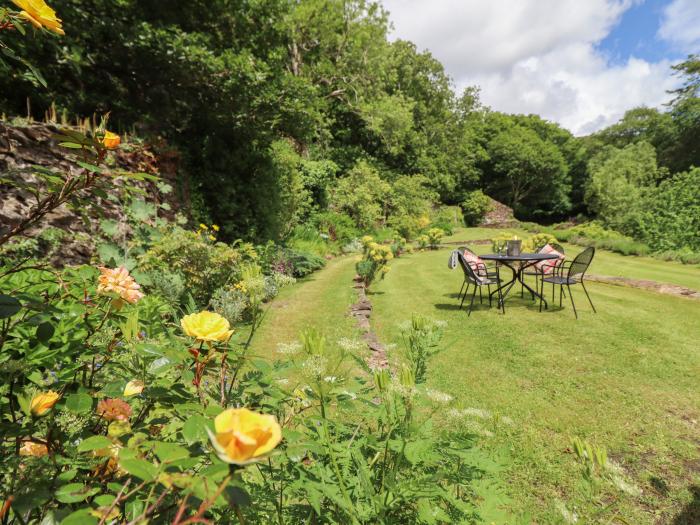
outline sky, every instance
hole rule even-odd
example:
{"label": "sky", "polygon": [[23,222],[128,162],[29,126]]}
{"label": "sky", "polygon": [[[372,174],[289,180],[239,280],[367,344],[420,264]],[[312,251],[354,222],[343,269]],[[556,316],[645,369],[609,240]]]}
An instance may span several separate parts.
{"label": "sky", "polygon": [[443,63],[459,94],[467,86],[480,85],[482,102],[496,110],[512,113],[535,113],[560,124],[578,135],[588,134],[616,122],[626,110],[639,106],[660,107],[672,97],[666,93],[680,82],[670,67],[692,53],[700,53],[700,0],[382,0],[393,26],[391,38],[411,40],[422,50],[426,50]]}

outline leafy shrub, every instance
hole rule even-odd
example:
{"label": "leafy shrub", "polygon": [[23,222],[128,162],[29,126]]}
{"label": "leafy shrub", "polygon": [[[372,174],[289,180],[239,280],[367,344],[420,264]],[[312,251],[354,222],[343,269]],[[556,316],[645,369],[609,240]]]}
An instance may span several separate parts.
{"label": "leafy shrub", "polygon": [[431,225],[436,228],[442,229],[446,235],[452,235],[456,227],[464,226],[461,210],[456,206],[440,206],[433,211],[431,219]]}
{"label": "leafy shrub", "polygon": [[346,244],[359,235],[359,232],[351,218],[345,214],[331,211],[327,211],[316,215],[313,220],[317,227],[319,232],[328,236],[329,240],[337,242],[342,245]]}
{"label": "leafy shrub", "polygon": [[396,214],[389,217],[388,225],[402,237],[406,239],[411,240],[415,238],[422,228],[420,218],[406,214]]}
{"label": "leafy shrub", "polygon": [[148,272],[154,271],[180,274],[184,280],[185,287],[199,305],[207,305],[214,291],[238,280],[240,273],[240,265],[247,260],[258,259],[254,250],[248,251],[233,248],[223,243],[210,240],[207,234],[187,231],[178,227],[167,229],[163,234],[140,259],[139,269]]}
{"label": "leafy shrub", "polygon": [[[56,274],[34,270],[21,271],[2,279],[0,294],[21,288],[19,297],[2,296],[0,408],[11,416],[4,424],[11,439],[0,440],[0,478],[4,495],[12,494],[8,517],[21,516],[24,523],[54,522],[96,524],[102,519],[177,523],[178,516],[194,520],[196,516],[220,523],[298,522],[311,516],[318,523],[434,522],[435,515],[452,520],[505,519],[497,510],[506,501],[496,486],[474,498],[475,485],[490,477],[490,458],[474,446],[474,436],[458,430],[439,434],[416,406],[423,397],[443,410],[452,397],[424,389],[415,377],[425,379],[427,358],[435,351],[432,329],[416,317],[406,361],[395,374],[385,369],[358,376],[349,373],[357,364],[345,365],[345,346],[336,351],[320,332],[308,331],[275,363],[245,356],[245,347],[236,343],[229,324],[212,312],[201,312],[178,319],[173,307],[153,295],[115,307],[124,290],[98,288],[98,271],[82,266]],[[264,437],[274,455],[223,449],[220,441],[232,412],[222,409],[235,404],[253,426],[265,424],[271,432],[251,435]],[[264,296],[260,270],[250,266],[241,270],[246,295]],[[303,379],[303,386],[291,392],[285,388],[290,376]],[[265,479],[285,481],[273,491]],[[280,443],[280,425],[284,426],[284,441]],[[80,300],[85,292],[92,300]]]}
{"label": "leafy shrub", "polygon": [[392,240],[391,246],[391,250],[394,257],[397,258],[401,256],[405,252],[407,248],[407,243],[406,239],[398,235]]}
{"label": "leafy shrub", "polygon": [[357,263],[356,268],[358,274],[362,279],[367,289],[379,275],[383,279],[386,274],[389,270],[387,264],[393,257],[392,251],[389,246],[381,245],[371,240],[371,237],[365,237],[364,240],[366,239],[364,256],[363,260]]}
{"label": "leafy shrub", "polygon": [[476,190],[467,194],[460,206],[463,214],[465,224],[468,226],[476,226],[482,222],[485,216],[491,209],[491,202],[488,196],[484,194],[481,190]]}
{"label": "leafy shrub", "polygon": [[444,237],[445,233],[442,229],[438,228],[430,228],[426,234],[428,239],[428,245],[430,249],[436,249],[439,247],[441,239]]}
{"label": "leafy shrub", "polygon": [[288,262],[291,266],[291,275],[298,278],[306,276],[324,267],[327,261],[324,258],[312,253],[294,250],[295,249],[284,249],[283,254],[284,260]]}

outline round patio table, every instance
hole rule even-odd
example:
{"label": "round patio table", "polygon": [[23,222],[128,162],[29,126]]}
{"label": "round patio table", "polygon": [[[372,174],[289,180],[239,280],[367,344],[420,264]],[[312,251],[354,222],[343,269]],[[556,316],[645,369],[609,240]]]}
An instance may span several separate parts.
{"label": "round patio table", "polygon": [[507,295],[515,284],[519,282],[531,293],[533,300],[537,297],[541,299],[547,309],[547,301],[538,292],[534,290],[524,282],[523,272],[527,269],[541,261],[558,259],[558,255],[554,254],[534,253],[522,253],[519,255],[512,255],[490,254],[480,256],[481,260],[495,261],[509,268],[512,272],[512,279],[504,283],[491,293],[492,296],[500,291],[502,292],[502,300],[505,301]]}

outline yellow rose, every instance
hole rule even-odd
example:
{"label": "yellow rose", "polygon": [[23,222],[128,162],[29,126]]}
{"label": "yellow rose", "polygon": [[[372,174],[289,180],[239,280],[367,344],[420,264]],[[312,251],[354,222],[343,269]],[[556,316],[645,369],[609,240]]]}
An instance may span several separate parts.
{"label": "yellow rose", "polygon": [[233,333],[228,320],[216,313],[207,311],[197,313],[188,315],[181,319],[181,325],[186,335],[193,337],[200,341],[227,341]]}
{"label": "yellow rose", "polygon": [[61,396],[57,393],[53,391],[49,391],[37,394],[31,399],[30,408],[32,415],[37,416],[41,416],[48,412],[58,401]]}
{"label": "yellow rose", "polygon": [[215,433],[207,429],[213,446],[221,460],[227,463],[242,465],[254,462],[275,448],[281,442],[281,428],[274,416],[257,413],[244,408],[225,410],[215,418]]}
{"label": "yellow rose", "polygon": [[130,380],[126,385],[123,392],[124,397],[128,397],[140,394],[143,390],[145,385],[142,381],[136,380]]}
{"label": "yellow rose", "polygon": [[19,15],[37,28],[45,27],[49,30],[61,35],[65,34],[62,28],[62,23],[61,19],[57,18],[55,11],[51,8],[42,0],[12,0],[15,5],[22,10]]}
{"label": "yellow rose", "polygon": [[100,142],[108,149],[116,149],[119,145],[121,141],[120,136],[116,134],[106,130],[104,136]]}

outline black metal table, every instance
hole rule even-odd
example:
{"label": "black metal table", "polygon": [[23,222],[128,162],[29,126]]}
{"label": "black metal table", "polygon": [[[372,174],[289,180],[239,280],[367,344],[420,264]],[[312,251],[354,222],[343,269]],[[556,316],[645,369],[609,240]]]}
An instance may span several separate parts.
{"label": "black metal table", "polygon": [[558,259],[558,255],[554,254],[534,253],[521,253],[519,256],[511,255],[489,254],[480,256],[481,260],[494,261],[508,267],[512,271],[513,277],[510,281],[504,283],[489,295],[492,296],[500,291],[502,292],[502,300],[505,301],[507,295],[516,282],[519,282],[531,293],[533,301],[536,297],[541,299],[547,309],[547,302],[538,292],[534,290],[524,282],[523,272],[527,269],[541,261]]}

